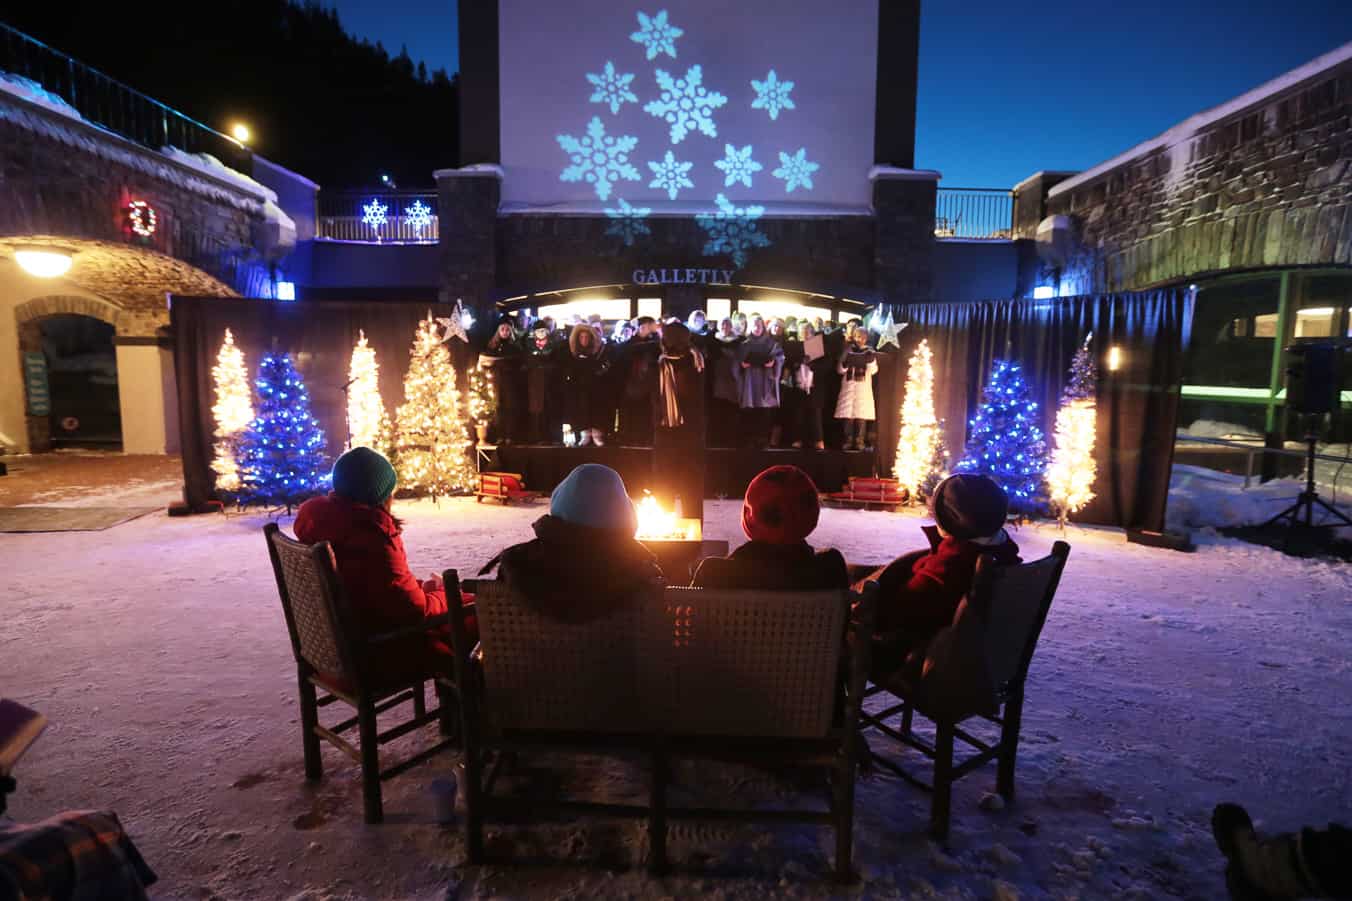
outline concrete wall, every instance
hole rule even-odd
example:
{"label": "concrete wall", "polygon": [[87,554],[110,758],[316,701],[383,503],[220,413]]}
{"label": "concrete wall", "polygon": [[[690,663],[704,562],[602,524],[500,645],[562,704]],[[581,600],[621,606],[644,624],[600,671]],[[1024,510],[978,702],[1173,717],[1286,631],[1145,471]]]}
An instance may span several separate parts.
{"label": "concrete wall", "polygon": [[311,240],[299,244],[283,268],[286,275],[297,284],[303,297],[307,288],[384,288],[435,289],[440,280],[440,250],[435,244],[375,244]]}
{"label": "concrete wall", "polygon": [[278,206],[295,222],[297,243],[313,239],[316,233],[317,199],[320,186],[311,180],[255,154],[252,158],[252,178],[276,192]]}
{"label": "concrete wall", "polygon": [[940,240],[935,242],[933,299],[940,302],[955,302],[1002,299],[1018,296],[1017,290],[1019,251],[1014,241],[982,241]]}

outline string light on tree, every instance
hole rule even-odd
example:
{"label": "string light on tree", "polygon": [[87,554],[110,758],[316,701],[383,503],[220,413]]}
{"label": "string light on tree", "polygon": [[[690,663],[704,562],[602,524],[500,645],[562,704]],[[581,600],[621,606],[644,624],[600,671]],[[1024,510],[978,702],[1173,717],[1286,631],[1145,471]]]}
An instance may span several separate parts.
{"label": "string light on tree", "polygon": [[922,340],[909,361],[905,391],[900,415],[901,423],[893,474],[912,502],[918,502],[928,497],[945,473],[947,459],[940,424],[935,415],[934,400],[934,377],[932,353],[926,340]]}
{"label": "string light on tree", "polygon": [[349,443],[351,447],[366,446],[388,457],[391,434],[391,424],[379,390],[379,367],[374,348],[370,347],[364,331],[359,331],[359,339],[352,351],[348,375],[349,381],[347,401],[348,427],[350,435]]}
{"label": "string light on tree", "polygon": [[427,319],[420,323],[412,345],[410,365],[404,380],[404,401],[396,412],[395,461],[403,487],[436,497],[470,491],[476,479],[469,455],[470,443],[457,389],[455,371],[436,321],[429,312]]}
{"label": "string light on tree", "polygon": [[244,434],[241,446],[241,480],[245,499],[251,502],[286,506],[288,510],[306,498],[320,492],[328,478],[324,435],[311,412],[308,392],[289,354],[268,353],[263,356],[255,382],[258,398],[258,414]]}
{"label": "string light on tree", "polygon": [[223,342],[212,370],[216,398],[212,408],[215,425],[214,436],[216,440],[212,468],[216,475],[215,485],[218,490],[234,493],[240,489],[238,458],[240,436],[254,419],[252,396],[243,352],[234,342],[232,331],[226,328]]}
{"label": "string light on tree", "polygon": [[986,474],[1001,485],[1007,495],[1011,512],[1027,516],[1042,507],[1042,491],[1046,464],[1044,435],[1038,423],[1040,414],[1018,364],[1007,360],[996,360],[976,415],[969,422],[970,434],[963,457],[954,471]]}
{"label": "string light on tree", "polygon": [[1063,529],[1069,515],[1078,511],[1094,497],[1093,487],[1096,476],[1096,464],[1093,453],[1096,436],[1096,369],[1090,349],[1092,332],[1085,340],[1072,359],[1069,382],[1062,396],[1055,423],[1054,448],[1047,472],[1047,488],[1052,508]]}
{"label": "string light on tree", "polygon": [[496,391],[488,370],[482,367],[477,367],[469,371],[467,378],[467,413],[477,430],[489,426],[493,421],[497,408]]}

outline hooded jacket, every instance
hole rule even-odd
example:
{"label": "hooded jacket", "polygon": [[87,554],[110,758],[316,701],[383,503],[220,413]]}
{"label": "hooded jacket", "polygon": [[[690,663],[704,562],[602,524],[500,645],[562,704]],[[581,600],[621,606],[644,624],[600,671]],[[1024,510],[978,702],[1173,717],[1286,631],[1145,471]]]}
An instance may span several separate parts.
{"label": "hooded jacket", "polygon": [[816,551],[807,543],[777,544],[753,540],[741,545],[728,556],[705,559],[700,565],[692,582],[693,587],[724,589],[791,590],[815,590],[844,589],[849,587],[848,570],[843,556],[835,548]]}

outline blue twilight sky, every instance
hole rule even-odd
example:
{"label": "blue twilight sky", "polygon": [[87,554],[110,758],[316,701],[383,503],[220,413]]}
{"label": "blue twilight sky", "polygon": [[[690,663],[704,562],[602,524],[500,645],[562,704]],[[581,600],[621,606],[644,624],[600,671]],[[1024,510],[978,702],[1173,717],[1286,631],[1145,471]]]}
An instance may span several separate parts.
{"label": "blue twilight sky", "polygon": [[[1352,0],[1038,0],[1033,4],[1002,0],[928,0],[923,4],[916,157],[917,167],[940,169],[946,186],[1008,187],[1039,169],[1086,169],[1164,130],[1192,114],[1218,104],[1352,39]],[[393,55],[402,45],[431,68],[457,69],[456,0],[331,0],[349,32],[383,43]]]}

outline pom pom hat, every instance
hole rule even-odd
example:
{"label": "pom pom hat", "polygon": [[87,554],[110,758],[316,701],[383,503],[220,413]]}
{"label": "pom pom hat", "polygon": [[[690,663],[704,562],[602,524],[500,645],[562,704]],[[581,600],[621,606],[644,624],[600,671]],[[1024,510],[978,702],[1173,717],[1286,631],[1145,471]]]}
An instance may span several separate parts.
{"label": "pom pom hat", "polygon": [[997,535],[1004,526],[1008,513],[1008,500],[1002,488],[993,480],[986,476],[977,474],[956,474],[942,481],[935,490],[931,502],[931,511],[936,523],[943,532],[961,540],[983,539]]}
{"label": "pom pom hat", "polygon": [[772,544],[795,544],[804,540],[816,527],[821,512],[817,487],[807,473],[795,466],[780,465],[768,468],[755,477],[746,491],[742,513],[742,529],[749,539]]}

